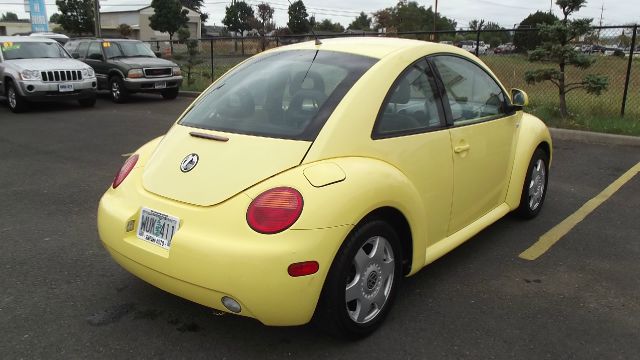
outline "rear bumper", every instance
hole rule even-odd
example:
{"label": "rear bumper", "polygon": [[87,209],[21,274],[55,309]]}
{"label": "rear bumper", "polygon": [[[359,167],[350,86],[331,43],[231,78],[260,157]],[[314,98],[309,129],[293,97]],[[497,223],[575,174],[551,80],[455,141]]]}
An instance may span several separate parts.
{"label": "rear bumper", "polygon": [[[160,198],[148,193],[138,185],[129,184],[126,189],[108,190],[99,203],[98,224],[99,235],[104,245],[116,262],[130,272],[149,283],[168,292],[214,309],[228,312],[221,302],[222,296],[230,296],[243,306],[240,315],[254,318],[267,325],[278,326],[300,325],[309,322],[312,317],[336,250],[352,227],[346,226],[314,230],[290,230],[274,235],[263,235],[253,232],[246,223],[245,214],[251,199],[242,193],[220,205],[208,208],[194,207]],[[137,238],[134,231],[126,232],[126,223],[132,219],[137,222],[142,205],[180,218],[180,226],[172,241],[171,249],[167,250]],[[287,269],[291,263],[314,260],[321,264],[317,274],[295,278],[288,275]]]}
{"label": "rear bumper", "polygon": [[[166,89],[179,88],[181,85],[183,80],[182,76],[172,76],[174,77],[155,78],[151,79],[147,78],[137,79],[130,79],[128,78],[124,80],[125,86],[126,89],[132,92],[159,92]],[[165,84],[165,87],[160,89],[156,88],[157,84]]]}

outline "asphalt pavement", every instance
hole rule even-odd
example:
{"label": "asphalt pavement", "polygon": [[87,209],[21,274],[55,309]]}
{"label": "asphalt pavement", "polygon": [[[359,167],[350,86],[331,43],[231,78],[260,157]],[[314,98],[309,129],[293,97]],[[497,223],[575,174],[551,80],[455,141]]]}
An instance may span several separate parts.
{"label": "asphalt pavement", "polygon": [[332,339],[311,326],[280,328],[263,326],[255,320],[231,315],[217,316],[211,310],[156,289],[118,267],[101,246],[96,229],[97,203],[127,154],[166,131],[192,99],[182,98],[167,102],[156,96],[139,96],[129,103],[117,106],[101,96],[94,109],[82,109],[76,103],[40,105],[27,114],[11,114],[4,103],[0,104],[0,355],[2,359],[119,359],[140,358],[169,359],[266,359],[299,358],[310,359],[634,359],[640,352],[640,174],[633,178],[536,261],[523,260],[517,255],[640,161],[640,148],[556,141],[547,200],[540,216],[529,222],[507,216],[449,254],[405,281],[391,314],[378,332],[358,343]]}

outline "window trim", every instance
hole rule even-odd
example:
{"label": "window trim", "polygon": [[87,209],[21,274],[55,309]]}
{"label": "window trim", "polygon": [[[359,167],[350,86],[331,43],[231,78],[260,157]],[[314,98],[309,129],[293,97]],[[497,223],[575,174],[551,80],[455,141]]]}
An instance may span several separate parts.
{"label": "window trim", "polygon": [[[503,85],[490,73],[484,67],[474,60],[458,54],[445,52],[433,54],[427,56],[426,59],[433,71],[437,80],[436,84],[440,87],[441,95],[442,93],[441,100],[445,109],[446,121],[449,128],[455,128],[474,125],[508,117],[514,115],[516,111],[512,104],[511,99]],[[474,65],[485,73],[489,78],[493,80],[503,93],[504,99],[505,113],[477,118],[479,120],[468,123],[460,124],[454,124],[451,108],[447,94],[447,91],[437,66],[433,61],[435,57],[448,56],[458,58],[466,61]]]}
{"label": "window trim", "polygon": [[[379,109],[372,129],[371,140],[377,140],[400,137],[432,132],[440,131],[449,127],[447,120],[446,108],[443,103],[442,94],[441,90],[438,85],[439,75],[435,73],[427,57],[422,56],[409,65],[398,75],[389,89],[382,102]],[[436,127],[426,127],[414,129],[395,131],[383,134],[378,131],[384,110],[390,99],[393,95],[393,91],[406,74],[417,64],[423,61],[426,63],[425,76],[430,76],[434,83],[429,83],[436,97],[436,103],[440,125]]]}

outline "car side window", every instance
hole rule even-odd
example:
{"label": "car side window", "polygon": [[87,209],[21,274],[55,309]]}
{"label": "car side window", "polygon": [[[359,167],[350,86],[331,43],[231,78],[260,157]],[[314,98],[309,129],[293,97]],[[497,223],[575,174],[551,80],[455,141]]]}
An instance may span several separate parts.
{"label": "car side window", "polygon": [[102,56],[101,44],[98,42],[91,42],[88,49],[87,58],[90,59],[97,59],[102,57],[103,55]]}
{"label": "car side window", "polygon": [[428,65],[425,59],[415,63],[403,72],[394,84],[381,109],[374,130],[374,136],[386,137],[431,130],[443,126],[443,115],[439,103],[435,82]]}
{"label": "car side window", "polygon": [[470,61],[454,56],[445,55],[432,58],[443,82],[450,107],[454,126],[460,126],[484,121],[495,118],[506,113],[506,98],[501,87],[489,74],[480,67]]}
{"label": "car side window", "polygon": [[85,41],[81,42],[80,43],[75,51],[76,52],[78,53],[80,58],[85,58],[87,54],[87,51],[89,46],[89,42]]}

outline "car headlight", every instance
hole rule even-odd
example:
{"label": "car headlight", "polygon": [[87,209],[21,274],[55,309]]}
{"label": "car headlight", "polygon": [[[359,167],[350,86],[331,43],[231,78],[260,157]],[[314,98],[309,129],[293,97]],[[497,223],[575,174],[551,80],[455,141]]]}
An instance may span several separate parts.
{"label": "car headlight", "polygon": [[179,67],[174,67],[172,68],[173,76],[180,76],[181,74],[181,68]]}
{"label": "car headlight", "polygon": [[20,73],[21,75],[22,80],[41,80],[41,75],[40,71],[32,70],[24,70]]}
{"label": "car headlight", "polygon": [[128,71],[128,73],[127,77],[130,78],[143,78],[144,76],[143,70],[141,69],[132,69]]}
{"label": "car headlight", "polygon": [[87,77],[92,78],[90,77],[95,77],[95,71],[91,68],[86,68],[88,69],[83,69],[82,72],[83,77]]}

